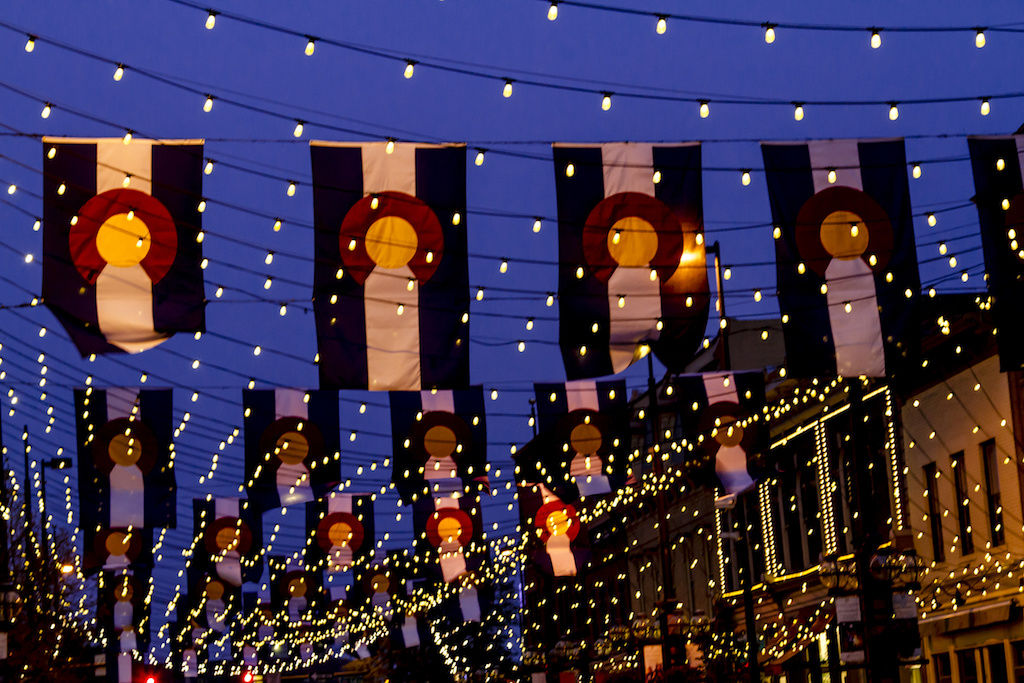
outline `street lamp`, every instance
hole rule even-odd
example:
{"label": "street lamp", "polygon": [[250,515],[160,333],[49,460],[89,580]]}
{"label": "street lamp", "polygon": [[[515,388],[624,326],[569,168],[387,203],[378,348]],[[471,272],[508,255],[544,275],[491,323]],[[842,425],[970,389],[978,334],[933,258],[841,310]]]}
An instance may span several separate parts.
{"label": "street lamp", "polygon": [[823,585],[828,589],[829,593],[844,594],[854,591],[860,586],[856,573],[855,559],[853,555],[841,556],[837,554],[833,554],[822,559],[819,565],[819,577]]}

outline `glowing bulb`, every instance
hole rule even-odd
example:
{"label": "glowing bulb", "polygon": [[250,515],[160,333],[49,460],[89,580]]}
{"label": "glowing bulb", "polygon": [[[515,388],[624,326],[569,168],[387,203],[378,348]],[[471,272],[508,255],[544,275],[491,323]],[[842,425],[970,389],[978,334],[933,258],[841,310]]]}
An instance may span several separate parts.
{"label": "glowing bulb", "polygon": [[976,30],[975,42],[976,48],[981,48],[985,47],[986,43],[986,39],[984,29],[980,28]]}
{"label": "glowing bulb", "polygon": [[604,112],[610,110],[611,106],[611,97],[610,93],[604,93],[601,104],[601,108]]}
{"label": "glowing bulb", "polygon": [[657,19],[656,28],[656,32],[658,35],[662,35],[666,33],[667,29],[667,18],[664,16],[659,16]]}
{"label": "glowing bulb", "polygon": [[131,131],[127,131],[124,136],[122,140],[124,145],[128,145],[131,141],[133,136]]}
{"label": "glowing bulb", "polygon": [[655,184],[660,184],[662,177],[661,170],[655,170],[652,177],[652,182]]}
{"label": "glowing bulb", "polygon": [[775,42],[776,36],[774,25],[770,24],[764,24],[765,28],[764,39],[766,44],[771,44]]}
{"label": "glowing bulb", "polygon": [[830,184],[834,184],[837,179],[837,173],[835,169],[829,169],[827,175],[827,179]]}
{"label": "glowing bulb", "polygon": [[395,147],[395,139],[388,139],[385,146],[385,150],[386,154],[393,154]]}
{"label": "glowing bulb", "polygon": [[542,222],[539,218],[534,221],[532,229],[534,233],[540,233],[542,226]]}
{"label": "glowing bulb", "polygon": [[513,88],[511,80],[506,80],[503,87],[502,94],[504,98],[510,98],[512,94],[512,90]]}
{"label": "glowing bulb", "polygon": [[304,52],[305,56],[313,56],[315,49],[315,42],[312,37],[308,37],[308,41],[305,47]]}
{"label": "glowing bulb", "polygon": [[741,174],[741,184],[744,186],[749,186],[751,181],[750,170],[744,170]]}
{"label": "glowing bulb", "polygon": [[569,163],[566,167],[565,171],[566,177],[573,177],[575,170],[573,163]]}
{"label": "glowing bulb", "polygon": [[297,121],[293,131],[293,137],[299,138],[303,135],[304,125],[302,121]]}
{"label": "glowing bulb", "polygon": [[912,177],[915,179],[919,179],[922,174],[922,170],[920,164],[915,163],[912,167]]}
{"label": "glowing bulb", "polygon": [[477,152],[474,162],[476,166],[482,166],[484,162],[485,155],[483,149]]}
{"label": "glowing bulb", "polygon": [[708,101],[700,101],[699,114],[701,118],[708,118],[710,114],[710,109]]}
{"label": "glowing bulb", "polygon": [[899,116],[899,112],[898,108],[897,103],[890,103],[890,107],[888,116],[891,121],[897,120]]}
{"label": "glowing bulb", "polygon": [[203,106],[203,111],[208,113],[212,110],[213,106],[213,97],[208,95],[205,100]]}
{"label": "glowing bulb", "polygon": [[547,17],[549,21],[555,21],[558,16],[558,9],[557,2],[551,2],[547,13]]}
{"label": "glowing bulb", "polygon": [[404,71],[404,77],[407,79],[411,79],[414,74],[414,70],[415,62],[410,60],[411,61],[407,61]]}
{"label": "glowing bulb", "polygon": [[379,199],[376,195],[371,198],[371,200],[370,205],[372,210],[376,210],[378,208],[379,204]]}
{"label": "glowing bulb", "polygon": [[30,53],[34,51],[35,45],[35,36],[29,35],[25,44],[24,49],[26,53]]}
{"label": "glowing bulb", "polygon": [[984,98],[986,99],[982,99],[980,107],[980,112],[982,116],[987,116],[990,112],[990,103],[988,98]]}
{"label": "glowing bulb", "polygon": [[508,268],[508,263],[507,259],[503,259],[500,264],[499,268],[499,272],[503,274],[507,272]]}
{"label": "glowing bulb", "polygon": [[206,19],[205,24],[205,28],[208,30],[213,30],[216,24],[216,13],[211,11]]}
{"label": "glowing bulb", "polygon": [[265,258],[265,264],[268,265],[272,264],[273,260],[273,252],[268,252]]}
{"label": "glowing bulb", "polygon": [[42,109],[40,114],[41,118],[46,119],[50,116],[52,109],[50,103],[45,103]]}
{"label": "glowing bulb", "polygon": [[204,174],[209,175],[213,172],[214,166],[214,162],[211,160],[207,160],[204,169]]}
{"label": "glowing bulb", "polygon": [[937,223],[937,219],[934,213],[927,213],[927,222],[930,227],[934,227]]}
{"label": "glowing bulb", "polygon": [[870,45],[872,49],[877,49],[881,47],[882,42],[880,33],[878,30],[874,30],[871,35],[870,40]]}
{"label": "glowing bulb", "polygon": [[451,222],[453,226],[458,226],[461,222],[461,214],[462,213],[458,212],[453,213]]}
{"label": "glowing bulb", "polygon": [[794,119],[797,121],[802,121],[804,117],[804,109],[803,105],[799,104],[795,104],[794,111]]}
{"label": "glowing bulb", "polygon": [[113,74],[113,80],[118,81],[118,82],[122,80],[124,73],[124,68],[122,64],[118,64]]}
{"label": "glowing bulb", "polygon": [[287,189],[287,196],[291,197],[295,195],[296,189],[296,183],[294,182],[290,182]]}
{"label": "glowing bulb", "polygon": [[996,162],[996,169],[999,171],[1003,171],[1005,168],[1005,161],[1003,158],[999,158]]}

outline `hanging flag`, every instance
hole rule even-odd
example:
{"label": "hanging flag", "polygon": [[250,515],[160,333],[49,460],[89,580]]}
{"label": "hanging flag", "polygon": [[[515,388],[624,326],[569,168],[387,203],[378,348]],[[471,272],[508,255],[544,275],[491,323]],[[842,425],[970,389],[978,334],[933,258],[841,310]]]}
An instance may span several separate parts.
{"label": "hanging flag", "polygon": [[481,621],[481,596],[477,585],[481,580],[480,570],[487,553],[487,548],[483,534],[479,496],[474,494],[455,497],[421,498],[413,505],[416,557],[437,559],[440,577],[444,583],[458,586],[458,607],[463,621]]}
{"label": "hanging flag", "polygon": [[578,380],[566,383],[535,385],[538,427],[541,432],[535,444],[543,453],[533,461],[543,465],[552,476],[550,480],[534,478],[530,481],[543,481],[564,500],[576,501],[582,496],[604,495],[618,489],[625,483],[628,450],[630,446],[630,415],[625,380],[604,381]]}
{"label": "hanging flag", "polygon": [[262,549],[262,534],[261,515],[246,499],[230,498],[215,498],[210,500],[194,499],[193,504],[194,536],[197,540],[190,568],[235,587],[241,586],[242,582],[258,582],[262,573],[261,553]]}
{"label": "hanging flag", "polygon": [[172,434],[173,433],[172,390],[140,390],[136,388],[87,389],[75,389],[79,488],[82,529],[175,527],[176,521]]}
{"label": "hanging flag", "polygon": [[452,391],[391,392],[390,397],[394,462],[392,478],[404,504],[411,504],[424,495],[447,496],[453,493],[469,493],[488,487],[487,440],[483,390],[478,386],[466,390]]}
{"label": "hanging flag", "polygon": [[680,369],[691,358],[703,336],[708,316],[709,293],[703,237],[701,149],[699,144],[664,146],[636,143],[613,143],[596,145],[554,145],[554,155],[559,227],[559,339],[567,376],[572,380],[619,373],[651,349],[669,369]]}
{"label": "hanging flag", "polygon": [[200,233],[204,153],[202,140],[182,140],[102,139],[44,138],[43,183],[44,252],[42,298],[65,328],[82,355],[123,351],[135,353],[150,349],[179,331],[203,331],[205,303]]}
{"label": "hanging flag", "polygon": [[[521,475],[517,475],[519,510],[523,528],[536,535],[537,540],[536,551],[531,554],[535,563],[547,573],[556,576],[576,576],[589,560],[589,539],[575,507],[561,499],[546,486],[535,479],[531,482],[530,469],[526,460],[516,457]],[[533,470],[539,472],[539,467]]]}
{"label": "hanging flag", "polygon": [[[83,526],[83,572],[88,576],[100,570],[120,570],[153,567],[152,541],[153,533],[152,529],[119,527],[113,528],[101,525],[97,526]],[[86,506],[82,505],[83,512]]]}
{"label": "hanging flag", "polygon": [[274,654],[272,646],[275,634],[274,621],[274,613],[269,603],[262,600],[259,591],[245,591],[242,595],[242,600],[244,619],[244,624],[241,630],[243,635],[242,656],[242,665],[251,669],[257,666],[261,660],[268,661]]}
{"label": "hanging flag", "polygon": [[468,316],[469,296],[466,228],[465,147],[383,143],[350,144],[315,142],[311,147],[313,182],[316,262],[314,293],[321,387],[381,390],[410,390],[466,387],[469,382]]}
{"label": "hanging flag", "polygon": [[683,406],[679,418],[685,434],[687,452],[696,452],[701,458],[693,463],[699,468],[715,475],[708,484],[719,486],[724,493],[715,501],[719,507],[731,507],[738,495],[751,488],[770,471],[767,462],[769,432],[763,421],[762,408],[765,404],[765,386],[763,374],[758,372],[735,373],[717,372],[698,375],[682,375],[672,378],[671,385]]}
{"label": "hanging flag", "polygon": [[764,143],[762,147],[776,238],[778,298],[783,319],[788,375],[795,377],[820,376],[887,376],[917,357],[919,344],[918,299],[920,288],[903,140],[862,141],[832,140],[795,144]]}
{"label": "hanging flag", "polygon": [[295,389],[275,389],[271,390],[247,390],[243,392],[245,437],[246,485],[250,503],[261,511],[313,500],[321,497],[341,479],[338,392],[333,390],[307,391]]}
{"label": "hanging flag", "polygon": [[294,557],[277,556],[268,558],[271,594],[271,604],[275,613],[284,615],[289,625],[290,630],[301,624],[309,624],[323,611],[324,603],[322,585],[317,572],[306,570],[302,562]]}
{"label": "hanging flag", "polygon": [[1024,366],[1024,319],[1019,314],[1017,306],[1024,293],[1024,186],[1022,182],[1021,158],[1024,153],[1024,136],[1006,137],[969,137],[968,141],[976,193],[974,199],[978,211],[988,291],[991,299],[1000,357],[1000,368],[1005,372],[1019,370]]}
{"label": "hanging flag", "polygon": [[128,572],[101,572],[97,584],[96,621],[99,627],[101,638],[106,644],[107,661],[116,661],[116,680],[131,680],[133,652],[144,652],[149,648],[150,618],[149,608],[150,590],[150,570],[141,568]]}
{"label": "hanging flag", "polygon": [[222,636],[232,631],[240,612],[242,595],[240,586],[233,584],[216,574],[209,574],[196,564],[188,569],[189,584],[187,593],[191,602],[190,618],[200,627]]}
{"label": "hanging flag", "polygon": [[426,616],[417,606],[411,603],[411,599],[413,591],[413,581],[409,579],[403,581],[399,575],[397,582],[396,592],[402,602],[406,606],[404,610],[396,612],[391,624],[391,639],[393,647],[400,648],[411,648],[432,642]]}
{"label": "hanging flag", "polygon": [[305,555],[305,564],[312,569],[322,570],[324,584],[332,600],[345,598],[345,586],[342,577],[354,565],[368,562],[374,555],[375,542],[373,496],[369,494],[356,494],[333,491],[322,499],[306,504],[307,545]]}

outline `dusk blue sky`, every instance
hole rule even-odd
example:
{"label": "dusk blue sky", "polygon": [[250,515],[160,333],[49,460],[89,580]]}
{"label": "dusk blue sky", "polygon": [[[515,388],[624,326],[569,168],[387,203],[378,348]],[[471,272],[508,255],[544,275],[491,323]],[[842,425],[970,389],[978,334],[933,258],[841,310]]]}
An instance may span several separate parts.
{"label": "dusk blue sky", "polygon": [[[9,462],[21,476],[20,430],[27,423],[39,456],[74,450],[73,390],[91,373],[97,386],[136,385],[141,372],[151,373],[147,386],[185,386],[201,392],[195,404],[184,387],[175,393],[175,420],[187,409],[193,416],[178,445],[179,525],[166,539],[153,606],[156,625],[173,591],[182,547],[191,537],[191,497],[198,495],[235,495],[242,478],[242,436],[223,452],[213,479],[200,485],[220,441],[241,424],[241,390],[250,375],[264,381],[257,386],[316,387],[315,335],[310,305],[313,249],[308,140],[384,139],[460,142],[528,157],[489,153],[483,166],[468,165],[470,278],[471,286],[517,288],[522,293],[491,294],[471,306],[472,380],[500,393],[487,402],[490,458],[503,471],[484,511],[491,534],[512,533],[518,516],[505,507],[511,503],[509,444],[526,442],[531,382],[564,380],[557,344],[556,308],[544,308],[544,293],[557,291],[557,242],[551,141],[704,141],[704,173],[704,212],[707,241],[719,240],[733,278],[727,283],[729,313],[743,317],[777,316],[770,212],[757,140],[907,136],[907,160],[934,160],[910,186],[915,213],[962,205],[973,195],[964,135],[1012,133],[1024,120],[1024,98],[993,101],[989,117],[979,115],[980,97],[1019,90],[1018,67],[1024,60],[1024,35],[989,32],[985,49],[976,49],[973,30],[952,33],[882,33],[882,49],[869,48],[869,32],[843,33],[778,29],[775,44],[765,45],[761,28],[669,22],[666,35],[655,34],[655,14],[670,11],[750,20],[881,26],[992,26],[1022,21],[1016,3],[929,2],[927,14],[910,11],[915,5],[884,3],[611,2],[647,10],[649,16],[626,16],[563,5],[555,22],[546,20],[547,3],[536,0],[423,0],[212,3],[214,9],[235,12],[312,35],[371,46],[423,62],[452,59],[474,70],[512,78],[578,82],[596,90],[665,90],[686,98],[684,103],[615,98],[610,111],[601,111],[600,96],[515,85],[512,98],[501,97],[501,82],[417,66],[413,79],[402,78],[405,65],[319,43],[312,57],[303,55],[305,40],[218,18],[214,31],[204,29],[206,13],[164,0],[8,3],[0,19],[19,30],[0,29],[0,122],[4,131],[69,136],[120,137],[128,127],[144,137],[207,139],[206,156],[269,174],[271,179],[220,166],[204,180],[208,296],[221,284],[273,300],[273,304],[231,302],[253,296],[232,292],[206,309],[210,333],[199,342],[183,334],[149,352],[84,362],[45,307],[0,311],[4,391],[15,390],[14,416],[2,415]],[[0,186],[18,185],[15,195],[0,195],[0,305],[25,304],[40,287],[41,233],[32,232],[33,216],[40,215],[42,145],[36,137],[0,136]],[[935,245],[945,237],[971,279],[946,279],[940,291],[982,290],[977,213],[971,206],[939,213],[936,227],[914,217],[924,283],[952,274]],[[342,409],[344,475],[391,455],[385,395],[344,391]],[[806,106],[804,121],[794,122],[792,107],[715,104],[722,97],[793,101],[973,97],[971,102],[901,106],[898,121],[889,121],[887,105],[848,107]],[[202,112],[203,98],[132,73],[133,65],[224,99],[237,99],[299,119],[364,131],[363,138],[307,124],[302,140],[292,138],[294,123],[216,102],[211,113]],[[392,545],[409,544],[412,515],[394,525],[394,497],[388,495],[378,507],[378,532],[393,526]],[[548,217],[537,235],[530,218],[479,215],[473,209]],[[107,58],[96,62],[50,44],[50,38]],[[299,528],[283,526],[281,550],[296,550]],[[242,206],[285,221],[281,232],[272,232],[272,221],[224,205]],[[47,397],[40,401],[38,354],[45,352]],[[631,388],[647,382],[642,363],[625,374]],[[390,472],[379,469],[362,479],[371,488],[387,481]],[[50,485],[50,510],[63,506],[61,487]],[[265,264],[267,250],[302,254]],[[696,100],[711,100],[711,117],[698,118]],[[40,36],[32,54],[24,52],[26,32]],[[741,168],[755,169],[749,187],[740,185]],[[128,67],[121,83],[111,79],[117,62]],[[47,435],[45,411],[52,405],[56,423]],[[285,178],[299,182],[295,197],[287,197]],[[47,121],[38,115],[46,101],[56,104]],[[551,261],[549,265],[516,263],[516,257]],[[512,259],[507,275],[499,275],[500,258]],[[532,333],[523,326],[530,315],[539,319]],[[262,288],[267,274],[277,279],[269,292]],[[766,292],[760,304],[750,295],[756,287]],[[223,235],[252,243],[252,248],[228,242]],[[116,126],[76,116],[72,109]]]}

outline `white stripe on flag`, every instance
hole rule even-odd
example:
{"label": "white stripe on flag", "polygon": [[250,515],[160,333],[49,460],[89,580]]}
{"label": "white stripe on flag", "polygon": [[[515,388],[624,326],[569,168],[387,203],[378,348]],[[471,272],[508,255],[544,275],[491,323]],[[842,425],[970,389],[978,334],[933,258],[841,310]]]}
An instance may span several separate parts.
{"label": "white stripe on flag", "polygon": [[[646,340],[657,340],[659,333],[656,328],[656,321],[661,315],[660,281],[650,279],[650,270],[646,267],[619,267],[613,272],[608,281],[609,325],[609,348],[613,373],[618,373],[626,369],[634,360],[638,344]],[[619,297],[624,297],[623,306],[619,307]]]}
{"label": "white stripe on flag", "polygon": [[635,143],[611,143],[601,145],[605,197],[624,192],[635,192],[653,196],[655,192],[653,177],[653,146],[649,144]]}
{"label": "white stripe on flag", "polygon": [[352,514],[353,500],[353,494],[333,492],[327,498],[327,512],[330,514],[341,512]]}
{"label": "white stripe on flag", "polygon": [[391,154],[386,153],[386,143],[368,143],[361,146],[361,154],[363,174],[363,184],[364,196],[378,192],[391,191],[401,192],[412,196],[416,196],[416,144],[396,144]]}
{"label": "white stripe on flag", "polygon": [[274,390],[275,406],[275,419],[281,419],[287,417],[296,417],[304,419],[308,419],[308,404],[304,401],[305,391],[292,388],[280,388]]}
{"label": "white stripe on flag", "polygon": [[[831,186],[848,186],[859,190],[863,190],[857,140],[824,140],[808,142],[808,147],[815,193]],[[828,183],[828,175],[830,168],[836,171],[836,183]]]}
{"label": "white stripe on flag", "polygon": [[735,380],[732,373],[704,373],[702,377],[709,406],[717,402],[724,401],[739,403],[738,394],[735,387]]}
{"label": "white stripe on flag", "polygon": [[109,343],[130,353],[138,353],[158,345],[166,339],[165,335],[157,333],[154,328],[153,310],[152,281],[140,263],[125,268],[108,264],[103,267],[96,280],[96,303],[98,326]]}
{"label": "white stripe on flag", "polygon": [[140,389],[128,387],[114,387],[106,390],[107,414],[107,420],[112,421],[119,418],[129,418],[133,407],[138,399]]}
{"label": "white stripe on flag", "polygon": [[[383,269],[378,266],[367,276],[364,286],[364,300],[368,388],[372,390],[417,390],[422,386],[421,377],[419,320],[420,315],[418,282],[409,267],[405,265],[397,269]],[[398,314],[400,305],[405,308]],[[412,291],[407,287],[411,281]]]}
{"label": "white stripe on flag", "polygon": [[454,402],[454,392],[450,390],[438,390],[436,391],[420,391],[422,409],[424,413],[437,411],[455,413]]}
{"label": "white stripe on flag", "polygon": [[97,168],[96,173],[96,195],[109,190],[123,188],[126,174],[131,176],[128,187],[152,195],[152,140],[134,139],[127,145],[120,139],[102,139],[96,141]]}
{"label": "white stripe on flag", "polygon": [[567,408],[569,412],[581,409],[599,410],[599,402],[596,381],[590,380],[567,381],[565,385],[565,390],[567,402]]}

